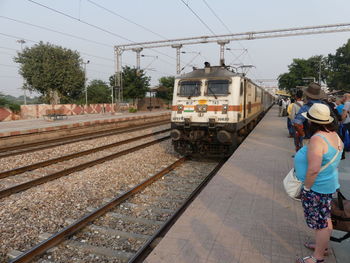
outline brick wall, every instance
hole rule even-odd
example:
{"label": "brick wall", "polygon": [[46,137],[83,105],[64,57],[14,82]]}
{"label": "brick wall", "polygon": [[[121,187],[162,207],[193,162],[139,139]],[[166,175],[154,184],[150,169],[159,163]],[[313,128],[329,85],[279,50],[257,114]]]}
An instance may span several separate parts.
{"label": "brick wall", "polygon": [[20,116],[15,114],[16,113],[14,113],[9,109],[0,107],[0,121],[7,121],[16,120],[20,119]]}
{"label": "brick wall", "polygon": [[91,114],[95,114],[107,112],[112,112],[112,108],[112,104],[92,104],[85,106],[86,105],[66,104],[62,104],[52,105],[42,104],[40,105],[21,105],[21,119],[31,119],[40,118],[47,114],[48,111],[53,110],[60,110],[63,114],[70,115],[78,115],[86,113]]}

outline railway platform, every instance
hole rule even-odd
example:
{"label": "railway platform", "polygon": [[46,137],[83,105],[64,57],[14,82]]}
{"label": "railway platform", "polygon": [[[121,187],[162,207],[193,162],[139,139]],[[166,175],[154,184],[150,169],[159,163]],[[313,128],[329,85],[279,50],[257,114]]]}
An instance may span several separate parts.
{"label": "railway platform", "polygon": [[[293,263],[297,257],[310,255],[311,251],[303,247],[303,242],[313,239],[313,232],[306,226],[300,202],[292,200],[283,191],[282,180],[293,165],[294,146],[292,139],[287,138],[286,118],[279,117],[276,105],[266,115],[225,164],[192,203],[147,258],[144,262],[151,263],[165,262],[172,263],[186,262],[231,263]],[[326,259],[326,263],[345,263],[350,262],[350,258],[348,253],[350,242],[344,241],[340,244],[331,242],[332,252]],[[343,191],[346,196],[350,196],[350,164],[349,157],[340,163],[340,178]]]}
{"label": "railway platform", "polygon": [[69,116],[65,119],[53,121],[49,121],[42,118],[40,119],[21,120],[13,121],[0,122],[0,137],[4,137],[34,133],[63,129],[68,129],[74,127],[84,126],[88,126],[101,123],[110,123],[141,118],[147,116],[152,116],[168,114],[170,117],[170,111],[157,111],[155,112],[149,112],[127,113],[115,113],[95,114],[75,115]]}
{"label": "railway platform", "polygon": [[101,132],[113,129],[126,128],[134,126],[145,125],[154,123],[170,121],[170,111],[156,111],[152,112],[124,113],[109,114],[111,113],[99,114],[92,114],[69,116],[65,119],[61,119],[53,121],[42,119],[21,120],[15,121],[0,122],[0,148],[5,147],[21,145],[27,143],[34,143],[46,140],[61,138],[68,136],[83,135],[83,134]]}

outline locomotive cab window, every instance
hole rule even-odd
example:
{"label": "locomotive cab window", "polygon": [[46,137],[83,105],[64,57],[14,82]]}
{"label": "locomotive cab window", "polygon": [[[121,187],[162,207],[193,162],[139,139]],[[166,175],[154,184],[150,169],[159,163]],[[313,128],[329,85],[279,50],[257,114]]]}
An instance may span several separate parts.
{"label": "locomotive cab window", "polygon": [[216,96],[214,95],[224,96],[229,94],[229,85],[230,81],[228,80],[210,80],[208,81],[207,82],[207,95],[210,96]]}
{"label": "locomotive cab window", "polygon": [[180,83],[179,96],[190,96],[188,97],[196,96],[200,96],[201,81],[183,81],[181,82]]}

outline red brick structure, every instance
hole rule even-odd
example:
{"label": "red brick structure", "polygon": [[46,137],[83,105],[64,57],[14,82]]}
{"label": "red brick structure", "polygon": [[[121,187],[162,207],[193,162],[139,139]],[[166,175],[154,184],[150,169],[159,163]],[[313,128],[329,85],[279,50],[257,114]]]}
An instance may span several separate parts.
{"label": "red brick structure", "polygon": [[20,119],[20,116],[14,113],[9,109],[8,108],[4,108],[0,107],[0,121],[7,121],[16,120]]}

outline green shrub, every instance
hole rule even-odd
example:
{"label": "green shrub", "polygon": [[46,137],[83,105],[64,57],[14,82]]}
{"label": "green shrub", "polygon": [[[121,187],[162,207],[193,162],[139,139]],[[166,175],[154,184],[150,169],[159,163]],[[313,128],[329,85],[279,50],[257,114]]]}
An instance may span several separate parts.
{"label": "green shrub", "polygon": [[10,109],[13,113],[19,113],[20,111],[20,105],[16,103],[14,103],[10,101],[3,97],[0,97],[0,107],[6,108]]}
{"label": "green shrub", "polygon": [[9,108],[12,112],[17,114],[18,113],[21,111],[20,105],[18,104],[12,103],[8,105]]}
{"label": "green shrub", "polygon": [[129,113],[136,113],[137,111],[137,109],[135,108],[129,108]]}

